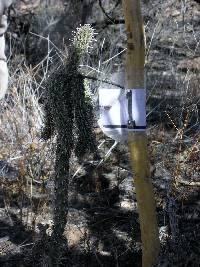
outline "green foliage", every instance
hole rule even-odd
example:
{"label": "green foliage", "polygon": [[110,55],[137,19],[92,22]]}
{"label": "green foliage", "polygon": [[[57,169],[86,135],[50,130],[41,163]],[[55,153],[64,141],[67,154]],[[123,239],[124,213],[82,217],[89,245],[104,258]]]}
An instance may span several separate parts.
{"label": "green foliage", "polygon": [[72,45],[69,50],[69,57],[67,61],[63,63],[61,67],[52,73],[50,80],[48,81],[47,88],[45,106],[45,126],[42,133],[42,137],[46,140],[55,134],[67,135],[71,141],[69,143],[71,151],[74,147],[77,156],[82,157],[87,151],[91,152],[95,152],[96,150],[95,138],[93,132],[93,121],[94,123],[93,109],[88,92],[88,85],[79,71],[79,64],[81,59],[88,51],[90,45],[93,40],[94,32],[90,25],[85,25],[77,29],[77,31],[73,38]]}
{"label": "green foliage", "polygon": [[53,72],[49,81],[46,87],[45,110],[45,126],[42,135],[44,139],[48,139],[52,136],[56,135],[57,140],[55,170],[55,202],[53,239],[53,244],[57,243],[54,257],[58,259],[59,249],[59,242],[62,243],[62,236],[66,224],[68,207],[68,190],[69,168],[69,160],[72,152],[74,149],[76,155],[80,158],[87,152],[95,153],[97,149],[95,137],[93,130],[93,123],[94,119],[93,114],[93,108],[91,103],[88,99],[85,88],[86,84],[83,77],[79,71],[79,65],[82,58],[88,51],[89,45],[93,39],[94,31],[89,25],[85,25],[84,27],[78,28],[71,46],[69,50],[69,58],[61,66]]}

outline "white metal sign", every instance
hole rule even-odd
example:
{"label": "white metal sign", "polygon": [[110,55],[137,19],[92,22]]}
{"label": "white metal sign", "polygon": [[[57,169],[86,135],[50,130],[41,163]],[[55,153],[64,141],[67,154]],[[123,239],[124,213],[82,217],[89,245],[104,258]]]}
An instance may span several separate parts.
{"label": "white metal sign", "polygon": [[100,127],[105,134],[113,139],[118,142],[122,142],[127,140],[129,131],[145,131],[146,127],[146,89],[118,89],[99,88],[99,95],[100,117],[98,123]]}

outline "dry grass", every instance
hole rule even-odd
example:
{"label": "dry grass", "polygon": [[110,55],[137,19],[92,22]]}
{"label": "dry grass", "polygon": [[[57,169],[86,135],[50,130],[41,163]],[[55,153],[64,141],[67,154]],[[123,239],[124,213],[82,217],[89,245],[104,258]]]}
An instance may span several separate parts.
{"label": "dry grass", "polygon": [[[152,176],[155,187],[158,211],[159,225],[167,228],[163,242],[163,250],[166,258],[170,255],[171,266],[179,266],[171,264],[177,260],[181,265],[180,255],[184,256],[180,248],[188,249],[186,243],[191,244],[191,249],[197,246],[192,244],[198,239],[198,232],[196,232],[196,218],[199,214],[198,202],[199,190],[199,177],[200,173],[199,164],[200,141],[199,136],[199,81],[193,79],[195,73],[188,68],[181,79],[168,81],[171,85],[170,91],[163,87],[165,83],[164,75],[150,84],[148,101],[149,111],[149,145],[152,163],[156,167]],[[49,77],[49,65],[54,64],[55,57],[50,58],[48,53],[46,58],[34,68],[26,65],[24,59],[19,56],[13,57],[10,63],[10,84],[6,100],[0,103],[0,161],[1,165],[0,176],[2,199],[1,207],[8,213],[13,210],[14,205],[19,209],[17,215],[26,227],[38,231],[37,225],[42,222],[46,224],[50,223],[51,213],[52,192],[48,189],[48,184],[52,181],[54,157],[53,152],[53,142],[43,142],[40,138],[40,131],[43,124],[42,95],[44,91],[44,81]],[[114,29],[108,33],[104,32],[98,39],[99,40],[95,46],[96,51],[95,60],[93,55],[88,57],[82,64],[86,74],[103,77],[112,70],[120,68],[121,58],[115,56],[125,47],[120,37],[124,35],[124,31],[120,28],[120,33],[113,42],[112,36],[116,33]],[[91,241],[96,237],[87,224],[79,225],[82,218],[80,213],[76,225],[66,227],[73,247],[83,246],[84,250],[96,253],[102,250],[94,245],[101,242]],[[120,160],[114,161],[114,157],[120,158],[120,146],[113,151],[108,162],[111,173],[116,163],[120,165]],[[62,53],[51,44],[49,52],[55,49],[54,55],[63,57]],[[114,244],[110,242],[111,251],[116,251],[116,259],[121,247],[116,249]],[[72,173],[76,172],[77,166],[73,158],[71,162]],[[108,228],[104,238],[110,238],[113,228]],[[6,169],[7,164],[13,167],[13,171],[9,173]],[[196,254],[191,252],[189,258],[196,260]],[[114,219],[113,227],[119,219],[117,212]],[[129,174],[128,156],[126,155],[125,161]],[[108,220],[113,219],[114,215],[109,215]],[[167,246],[174,252],[169,254]],[[53,22],[53,14],[48,22]],[[149,54],[151,57],[151,46],[149,46]],[[194,236],[190,235],[195,227]],[[40,41],[43,37],[36,36]],[[126,234],[131,237],[132,232]],[[105,230],[102,225],[102,234]],[[101,141],[106,138],[101,136]],[[119,45],[117,49],[114,43]],[[127,247],[133,245],[128,243]],[[127,216],[127,221],[131,218]],[[97,226],[101,228],[101,223]],[[179,241],[180,246],[176,245]]]}

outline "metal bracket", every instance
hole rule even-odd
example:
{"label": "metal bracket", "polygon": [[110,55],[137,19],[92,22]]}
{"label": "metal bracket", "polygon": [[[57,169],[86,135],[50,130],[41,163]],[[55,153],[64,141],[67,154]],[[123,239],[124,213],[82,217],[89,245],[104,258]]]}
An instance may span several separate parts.
{"label": "metal bracket", "polygon": [[133,120],[132,109],[133,109],[132,104],[132,90],[128,90],[127,94],[126,95],[126,96],[128,100],[128,114],[127,129],[131,129],[144,130],[146,129],[146,126],[136,125],[136,123],[134,119]]}
{"label": "metal bracket", "polygon": [[136,125],[135,121],[133,120],[132,113],[132,92],[133,91],[129,90],[126,95],[126,96],[128,100],[128,115],[129,117],[127,123],[127,128],[130,129],[134,129]]}

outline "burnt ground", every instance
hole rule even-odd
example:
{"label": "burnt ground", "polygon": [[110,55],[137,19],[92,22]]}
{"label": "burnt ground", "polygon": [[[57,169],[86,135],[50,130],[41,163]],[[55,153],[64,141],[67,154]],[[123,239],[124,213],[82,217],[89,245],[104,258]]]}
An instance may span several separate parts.
{"label": "burnt ground", "polygon": [[[110,158],[98,168],[94,167],[89,161],[84,163],[78,174],[70,181],[69,202],[70,206],[69,210],[68,221],[65,232],[68,242],[69,250],[64,253],[61,266],[141,266],[141,243],[136,198],[132,181],[132,172],[128,164],[129,154],[126,145],[119,145],[114,150]],[[33,182],[32,197],[25,190],[21,195],[13,189],[19,178],[18,170],[1,160],[1,178],[4,182],[1,192],[1,215],[0,226],[1,232],[0,236],[1,266],[49,266],[49,248],[52,223],[53,187],[53,180],[46,180],[45,185],[39,185]],[[177,150],[172,144],[151,140],[154,145],[155,168],[152,169],[152,176],[155,192],[162,250],[156,266],[200,266],[199,228],[200,214],[199,201],[200,191],[197,172],[194,180],[180,174],[174,190],[174,180],[171,169],[178,168],[175,166],[166,168],[167,164],[159,157],[164,157],[172,150]],[[102,151],[111,145],[112,141],[108,139]],[[191,167],[191,163],[187,163],[187,170]],[[27,190],[31,190],[29,185]]]}

